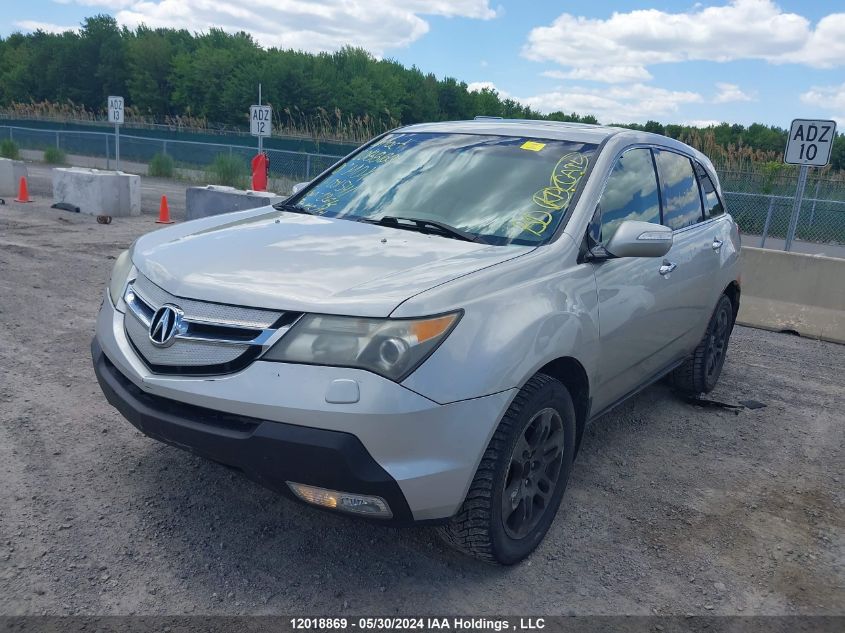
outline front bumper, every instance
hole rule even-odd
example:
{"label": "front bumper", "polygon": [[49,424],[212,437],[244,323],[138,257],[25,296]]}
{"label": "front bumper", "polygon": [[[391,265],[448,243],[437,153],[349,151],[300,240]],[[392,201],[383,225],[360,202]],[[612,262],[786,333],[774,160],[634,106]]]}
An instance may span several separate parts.
{"label": "front bumper", "polygon": [[[453,515],[461,505],[492,433],[514,395],[511,391],[448,404],[438,404],[391,381],[362,370],[257,361],[238,373],[210,378],[152,374],[133,350],[123,330],[123,317],[106,297],[97,322],[97,334],[92,346],[96,375],[107,398],[137,429],[154,438],[239,469],[249,477],[274,490],[290,495],[286,480],[345,492],[380,496],[390,504],[395,524],[444,519]],[[360,401],[338,405],[328,402],[327,389],[336,379],[355,380],[360,386]]]}
{"label": "front bumper", "polygon": [[91,348],[96,376],[108,402],[145,435],[237,469],[252,479],[276,491],[293,497],[286,481],[304,482],[330,489],[379,496],[387,501],[393,513],[393,523],[411,523],[414,518],[396,481],[375,462],[358,439],[349,433],[316,429],[217,412],[144,393],[121,374],[106,356],[95,337]]}

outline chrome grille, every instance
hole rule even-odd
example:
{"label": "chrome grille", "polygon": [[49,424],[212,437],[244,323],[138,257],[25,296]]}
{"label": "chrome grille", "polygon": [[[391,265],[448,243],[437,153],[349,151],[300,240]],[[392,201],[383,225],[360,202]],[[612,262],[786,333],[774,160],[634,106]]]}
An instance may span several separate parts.
{"label": "chrome grille", "polygon": [[[124,297],[128,309],[124,318],[124,326],[127,337],[151,370],[157,373],[215,374],[237,371],[245,366],[279,339],[301,315],[297,313],[275,311],[213,303],[178,297],[159,287],[142,275],[127,286]],[[157,310],[166,305],[179,307],[181,313],[178,328],[172,328],[173,335],[165,342],[158,340],[154,342],[150,335],[150,327]]]}
{"label": "chrome grille", "polygon": [[176,303],[184,311],[186,318],[196,321],[204,321],[245,328],[263,329],[268,328],[276,322],[283,314],[282,312],[200,301],[176,297],[154,284],[147,277],[139,276],[133,283],[134,291],[143,298],[147,304],[156,308],[166,303]]}
{"label": "chrome grille", "polygon": [[178,339],[169,347],[156,347],[149,338],[149,325],[144,323],[131,311],[127,311],[125,318],[125,328],[127,335],[140,355],[150,364],[160,366],[202,367],[232,363],[249,350],[250,346],[245,344],[241,345],[224,344],[198,340]]}

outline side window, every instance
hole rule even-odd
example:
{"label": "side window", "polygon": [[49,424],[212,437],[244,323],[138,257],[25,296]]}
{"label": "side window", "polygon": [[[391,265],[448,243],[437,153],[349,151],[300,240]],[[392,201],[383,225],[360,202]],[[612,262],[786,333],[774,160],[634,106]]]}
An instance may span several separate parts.
{"label": "side window", "polygon": [[654,168],[650,150],[646,148],[638,148],[626,151],[617,160],[608,179],[600,201],[601,217],[601,226],[600,241],[606,244],[624,220],[637,220],[656,223],[660,223],[660,205]]}
{"label": "side window", "polygon": [[696,177],[694,173],[690,159],[674,152],[663,150],[655,150],[656,160],[660,177],[663,205],[663,224],[675,230],[695,224],[703,220],[703,212],[701,198]]}
{"label": "side window", "polygon": [[695,166],[704,199],[704,205],[705,217],[709,219],[720,215],[724,213],[724,209],[709,174],[702,165],[696,162]]}

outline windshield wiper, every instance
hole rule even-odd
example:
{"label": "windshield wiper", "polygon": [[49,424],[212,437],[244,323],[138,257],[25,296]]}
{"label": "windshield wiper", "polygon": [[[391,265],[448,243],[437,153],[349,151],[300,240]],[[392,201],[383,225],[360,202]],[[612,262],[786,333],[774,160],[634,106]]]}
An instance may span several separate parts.
{"label": "windshield wiper", "polygon": [[295,203],[281,202],[272,206],[276,209],[296,213],[306,214],[311,215],[316,214],[311,210],[305,207],[299,205]]}
{"label": "windshield wiper", "polygon": [[465,241],[474,242],[482,242],[480,237],[451,226],[447,224],[436,220],[390,216],[383,216],[375,219],[363,218],[360,221],[391,227],[428,233],[433,229],[445,236]]}

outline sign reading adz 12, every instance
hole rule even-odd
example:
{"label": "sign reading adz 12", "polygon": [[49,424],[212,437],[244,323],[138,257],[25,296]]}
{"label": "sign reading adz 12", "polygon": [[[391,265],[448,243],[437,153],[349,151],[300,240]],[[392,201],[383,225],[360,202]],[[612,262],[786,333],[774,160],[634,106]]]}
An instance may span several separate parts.
{"label": "sign reading adz 12", "polygon": [[813,166],[825,166],[829,161],[833,143],[836,133],[836,125],[834,121],[821,120],[794,119],[791,126],[784,158],[784,163]]}
{"label": "sign reading adz 12", "polygon": [[252,136],[269,137],[271,134],[272,120],[272,110],[271,106],[257,105],[252,105],[250,108],[250,132]]}

